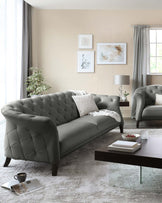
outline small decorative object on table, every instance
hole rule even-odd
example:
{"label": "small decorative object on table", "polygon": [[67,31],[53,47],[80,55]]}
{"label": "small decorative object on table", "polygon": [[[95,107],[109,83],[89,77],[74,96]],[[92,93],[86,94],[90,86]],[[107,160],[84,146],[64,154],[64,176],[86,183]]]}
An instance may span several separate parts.
{"label": "small decorative object on table", "polygon": [[127,100],[127,96],[130,94],[125,90],[121,98],[121,101],[126,102]]}
{"label": "small decorative object on table", "polygon": [[130,141],[136,141],[140,136],[140,134],[122,134],[122,136],[123,140]]}

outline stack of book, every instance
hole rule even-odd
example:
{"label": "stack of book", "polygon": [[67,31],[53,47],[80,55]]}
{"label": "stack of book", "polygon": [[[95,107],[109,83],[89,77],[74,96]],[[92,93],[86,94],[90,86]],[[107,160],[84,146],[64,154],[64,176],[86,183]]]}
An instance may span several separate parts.
{"label": "stack of book", "polygon": [[141,144],[137,142],[129,141],[125,141],[120,140],[116,141],[110,145],[108,147],[109,150],[117,151],[130,152],[134,152],[138,150],[141,146]]}

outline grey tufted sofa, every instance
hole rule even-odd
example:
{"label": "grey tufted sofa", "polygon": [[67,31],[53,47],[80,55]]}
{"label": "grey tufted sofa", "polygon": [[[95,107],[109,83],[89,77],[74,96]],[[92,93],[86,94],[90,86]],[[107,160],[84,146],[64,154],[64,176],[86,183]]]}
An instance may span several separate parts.
{"label": "grey tufted sofa", "polygon": [[133,97],[132,110],[132,118],[135,118],[136,120],[136,125],[138,129],[139,127],[139,125],[140,121],[145,120],[145,121],[150,120],[162,120],[162,106],[160,105],[155,105],[155,94],[162,94],[162,85],[149,85],[147,86],[138,88],[135,92]]}
{"label": "grey tufted sofa", "polygon": [[11,160],[11,158],[15,159],[26,160],[51,163],[52,167],[52,175],[57,175],[58,164],[61,158],[83,145],[95,138],[119,126],[122,133],[123,130],[123,119],[119,107],[119,97],[115,96],[93,95],[97,106],[101,109],[106,108],[118,112],[121,116],[121,122],[119,123],[110,117],[102,116],[95,117],[88,115],[81,117],[80,118],[75,104],[72,98],[73,92],[64,92],[24,99],[10,103],[2,108],[2,113],[6,119],[5,151],[6,160],[3,167],[7,167]]}

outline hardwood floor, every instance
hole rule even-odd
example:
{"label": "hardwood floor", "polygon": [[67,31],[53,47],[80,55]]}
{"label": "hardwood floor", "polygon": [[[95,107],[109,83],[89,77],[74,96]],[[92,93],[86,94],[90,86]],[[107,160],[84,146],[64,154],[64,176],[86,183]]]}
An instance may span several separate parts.
{"label": "hardwood floor", "polygon": [[[139,127],[140,129],[145,128],[162,128],[162,121],[156,121],[150,120],[152,121],[141,121],[139,125]],[[136,123],[135,119],[130,119],[132,118],[125,117],[124,120],[124,128],[127,129],[136,129]]]}

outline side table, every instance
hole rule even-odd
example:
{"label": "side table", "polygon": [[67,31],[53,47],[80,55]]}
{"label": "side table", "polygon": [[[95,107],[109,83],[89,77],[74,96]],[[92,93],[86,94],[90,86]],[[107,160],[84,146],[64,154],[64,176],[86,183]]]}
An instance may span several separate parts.
{"label": "side table", "polygon": [[120,106],[129,106],[129,101],[120,101]]}

